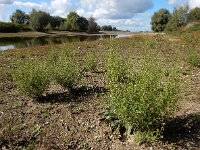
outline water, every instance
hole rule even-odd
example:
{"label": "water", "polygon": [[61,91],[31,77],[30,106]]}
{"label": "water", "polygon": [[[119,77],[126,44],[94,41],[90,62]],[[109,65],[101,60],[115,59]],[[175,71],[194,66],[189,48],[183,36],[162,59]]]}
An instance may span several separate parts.
{"label": "water", "polygon": [[69,42],[73,42],[90,41],[99,40],[109,38],[117,38],[126,37],[129,35],[99,35],[91,36],[81,35],[73,36],[61,35],[59,36],[52,36],[34,37],[14,37],[0,38],[0,51],[2,50],[6,50],[20,48],[31,47],[44,45],[53,44],[60,44]]}

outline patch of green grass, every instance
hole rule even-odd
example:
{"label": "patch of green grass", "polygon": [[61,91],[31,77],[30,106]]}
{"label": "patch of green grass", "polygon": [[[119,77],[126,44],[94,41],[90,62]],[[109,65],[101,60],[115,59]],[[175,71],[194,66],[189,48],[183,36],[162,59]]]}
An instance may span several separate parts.
{"label": "patch of green grass", "polygon": [[191,66],[197,67],[200,67],[200,54],[196,52],[193,52],[189,55],[188,62]]}
{"label": "patch of green grass", "polygon": [[95,70],[97,66],[97,62],[98,64],[97,59],[94,53],[90,53],[85,57],[84,62],[84,71],[88,72],[89,71],[95,71]]}

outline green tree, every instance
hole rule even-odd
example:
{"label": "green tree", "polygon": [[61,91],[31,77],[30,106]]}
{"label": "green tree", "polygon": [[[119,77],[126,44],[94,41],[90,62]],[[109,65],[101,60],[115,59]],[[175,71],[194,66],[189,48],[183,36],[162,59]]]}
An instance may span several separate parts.
{"label": "green tree", "polygon": [[172,16],[166,27],[166,30],[171,31],[179,30],[182,26],[187,24],[188,20],[188,16],[189,6],[187,5],[183,6],[182,6],[178,8],[174,8],[172,15]]}
{"label": "green tree", "polygon": [[196,8],[190,10],[188,15],[188,19],[190,22],[193,21],[200,21],[200,8],[196,7]]}
{"label": "green tree", "polygon": [[18,9],[10,16],[11,23],[12,22],[13,23],[17,23],[23,25],[30,23],[29,22],[29,16],[24,12]]}
{"label": "green tree", "polygon": [[52,28],[55,29],[57,27],[58,28],[64,23],[66,19],[62,18],[58,16],[54,16],[52,17],[51,18],[51,19],[50,23]]}
{"label": "green tree", "polygon": [[117,31],[117,29],[118,28],[114,27],[113,26],[112,31]]}
{"label": "green tree", "polygon": [[152,30],[156,32],[160,32],[164,30],[166,26],[169,21],[171,16],[170,12],[166,9],[161,9],[157,12],[155,12],[151,19]]}
{"label": "green tree", "polygon": [[95,18],[94,17],[90,17],[88,20],[88,24],[89,22],[88,27],[88,32],[89,32],[93,33],[98,32],[97,27],[98,26],[96,22],[95,23]]}
{"label": "green tree", "polygon": [[87,19],[83,17],[79,17],[78,19],[77,17],[77,22],[79,30],[79,31],[84,32],[88,30],[88,20]]}
{"label": "green tree", "polygon": [[33,9],[30,15],[30,23],[33,29],[37,31],[44,31],[45,27],[49,24],[47,23],[50,23],[51,18],[50,14],[47,13],[42,11],[37,11],[34,9]]}
{"label": "green tree", "polygon": [[71,32],[77,31],[84,32],[88,30],[88,20],[85,18],[81,16],[80,16],[75,12],[70,12],[67,17],[67,19],[66,24],[68,32],[69,31],[73,31]]}
{"label": "green tree", "polygon": [[70,12],[67,17],[67,30],[70,31],[79,31],[79,26],[77,22],[80,16],[75,12]]}

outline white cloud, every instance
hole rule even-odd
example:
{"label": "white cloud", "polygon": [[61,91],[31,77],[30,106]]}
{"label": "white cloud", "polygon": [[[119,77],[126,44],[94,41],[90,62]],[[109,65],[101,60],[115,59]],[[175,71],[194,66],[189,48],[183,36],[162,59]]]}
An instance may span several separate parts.
{"label": "white cloud", "polygon": [[121,30],[125,30],[138,31],[147,31],[151,30],[151,26],[149,22],[150,22],[151,15],[146,13],[139,13],[141,14],[136,14],[134,17],[126,19],[114,19],[102,18],[97,20],[98,24],[101,25],[111,25],[116,27]]}
{"label": "white cloud", "polygon": [[178,7],[183,5],[187,3],[188,1],[189,6],[191,9],[196,7],[200,7],[200,0],[167,0],[169,4],[175,7]]}
{"label": "white cloud", "polygon": [[50,4],[46,2],[35,3],[31,2],[22,2],[18,1],[14,2],[14,5],[17,6],[29,8],[34,8],[38,10],[41,10],[46,11],[53,15],[57,15],[59,16],[66,17],[66,14],[68,14],[68,12],[76,10],[76,8],[77,4],[73,2],[71,1],[73,0],[51,0]]}
{"label": "white cloud", "polygon": [[12,4],[14,0],[0,0],[0,4]]}
{"label": "white cloud", "polygon": [[100,0],[102,1],[96,0],[80,0],[81,5],[82,7],[90,10],[90,12],[93,12],[93,16],[96,18],[108,18],[119,19],[128,18],[132,17],[135,13],[140,13],[144,12],[153,7],[153,3],[152,0],[125,0],[121,1],[117,0]]}
{"label": "white cloud", "polygon": [[189,0],[189,4],[190,8],[200,7],[200,0]]}
{"label": "white cloud", "polygon": [[13,3],[13,5],[18,6],[20,6],[28,8],[42,9],[43,10],[48,8],[49,6],[49,4],[44,2],[39,3],[25,2],[23,2],[17,1]]}
{"label": "white cloud", "polygon": [[73,0],[52,0],[50,6],[51,4],[51,12],[53,15],[57,15],[61,16],[66,17],[67,14],[71,11],[75,11],[77,9],[78,5],[77,3],[73,2]]}
{"label": "white cloud", "polygon": [[185,2],[188,0],[167,0],[169,4],[173,6],[174,7],[179,7],[187,3]]}

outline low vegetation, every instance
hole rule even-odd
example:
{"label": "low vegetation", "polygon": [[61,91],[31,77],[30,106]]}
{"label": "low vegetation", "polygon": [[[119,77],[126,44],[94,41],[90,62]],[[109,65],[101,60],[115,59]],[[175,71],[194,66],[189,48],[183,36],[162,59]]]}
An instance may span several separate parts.
{"label": "low vegetation", "polygon": [[169,71],[162,66],[160,64],[158,60],[145,60],[139,68],[134,68],[131,64],[127,64],[123,61],[121,56],[111,49],[107,62],[107,75],[109,86],[110,102],[109,100],[110,112],[123,124],[130,135],[131,131],[140,132],[139,136],[147,134],[137,142],[151,141],[159,138],[162,134],[162,130],[166,122],[166,119],[170,117],[173,113],[177,106],[179,87],[179,80],[178,76],[174,70],[172,69]]}
{"label": "low vegetation", "polygon": [[0,22],[0,32],[5,33],[13,33],[21,31],[28,31],[29,29],[25,27],[15,23],[8,23]]}
{"label": "low vegetation", "polygon": [[[151,148],[156,149],[183,149],[198,148],[200,131],[199,110],[200,105],[199,100],[199,40],[200,36],[198,32],[192,32],[188,33],[178,33],[163,35],[139,35],[128,38],[100,40],[91,42],[74,42],[61,45],[42,46],[17,50],[7,51],[0,52],[0,97],[1,95],[0,104],[1,108],[0,113],[0,149],[80,149],[147,149]],[[141,143],[142,147],[135,144],[135,141]]]}
{"label": "low vegetation", "polygon": [[76,52],[77,51],[66,48],[65,49],[63,45],[63,48],[60,55],[58,55],[55,51],[51,51],[48,55],[47,59],[38,61],[39,60],[33,61],[32,59],[28,60],[29,61],[24,64],[22,61],[21,63],[15,71],[14,70],[13,78],[20,92],[21,90],[22,94],[24,94],[29,96],[35,98],[41,97],[48,88],[48,87],[51,82],[55,82],[66,88],[70,91],[72,89],[74,84],[78,82],[80,78],[82,78],[85,73],[90,71],[94,71],[97,65],[97,60],[94,54],[90,54],[85,57],[85,63],[82,68],[76,56]]}
{"label": "low vegetation", "polygon": [[40,97],[46,89],[47,89],[50,82],[49,76],[47,68],[47,64],[44,62],[29,60],[29,61],[20,65],[19,68],[16,69],[13,75],[14,82],[15,82],[19,90],[23,94],[27,95],[31,97]]}
{"label": "low vegetation", "polygon": [[194,51],[195,52],[193,52],[189,54],[188,63],[193,66],[196,67],[200,67],[200,54],[199,53]]}

